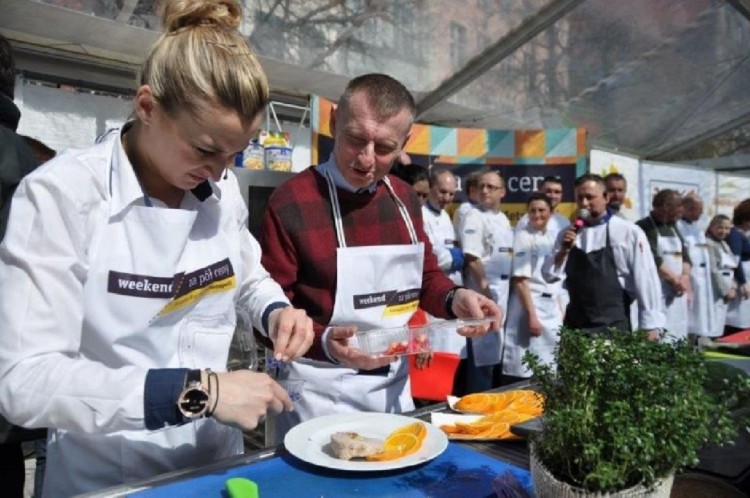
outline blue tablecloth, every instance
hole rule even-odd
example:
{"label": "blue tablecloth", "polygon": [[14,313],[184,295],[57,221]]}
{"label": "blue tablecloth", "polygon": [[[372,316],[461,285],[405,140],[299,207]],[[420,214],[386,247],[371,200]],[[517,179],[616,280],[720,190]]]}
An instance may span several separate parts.
{"label": "blue tablecloth", "polygon": [[392,471],[376,472],[344,472],[317,467],[301,461],[290,455],[281,456],[220,472],[209,474],[154,488],[131,495],[141,498],[154,498],[227,497],[224,484],[228,478],[243,477],[254,481],[258,484],[261,498],[293,498],[302,497],[321,498],[378,497],[421,498],[432,497],[495,498],[491,480],[507,471],[512,472],[528,492],[532,489],[531,479],[528,471],[510,465],[456,443],[451,443],[443,454],[430,462],[414,467]]}

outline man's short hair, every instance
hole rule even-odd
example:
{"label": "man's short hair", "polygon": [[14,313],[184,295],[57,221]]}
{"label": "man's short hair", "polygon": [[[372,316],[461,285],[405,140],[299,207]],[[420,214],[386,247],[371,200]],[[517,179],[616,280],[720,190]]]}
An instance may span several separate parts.
{"label": "man's short hair", "polygon": [[14,94],[16,73],[15,66],[15,61],[10,43],[4,36],[0,35],[0,93],[13,100]]}
{"label": "man's short hair", "polygon": [[432,170],[430,174],[429,181],[431,186],[436,184],[441,176],[447,175],[454,176],[452,172],[448,169],[439,169],[437,170]]}
{"label": "man's short hair", "polygon": [[574,187],[576,188],[585,183],[590,182],[594,182],[600,185],[605,192],[606,190],[606,185],[604,179],[598,174],[589,173],[583,175],[579,177],[575,180]]}
{"label": "man's short hair", "polygon": [[657,192],[652,201],[652,208],[660,208],[664,206],[675,197],[679,197],[681,195],[676,190],[670,189],[664,189]]}
{"label": "man's short hair", "polygon": [[429,175],[426,169],[422,166],[415,164],[398,164],[391,169],[390,173],[404,181],[410,185],[413,185],[419,181],[426,180],[424,181],[429,181]]}
{"label": "man's short hair", "polygon": [[555,176],[549,175],[550,176],[545,176],[542,181],[542,185],[549,183],[560,185],[562,185],[562,180],[559,176]]}
{"label": "man's short hair", "polygon": [[627,181],[625,177],[621,174],[616,172],[614,172],[607,174],[604,178],[605,184],[611,180],[616,181],[622,181],[626,183],[627,185]]}
{"label": "man's short hair", "polygon": [[416,104],[412,95],[404,85],[390,76],[378,73],[371,73],[354,78],[348,84],[338,104],[339,111],[345,114],[348,110],[352,96],[356,93],[364,94],[368,103],[378,118],[383,119],[391,118],[405,109],[409,112],[413,123],[416,113]]}
{"label": "man's short hair", "polygon": [[485,173],[489,171],[489,168],[481,168],[481,169],[473,171],[466,176],[464,180],[464,183],[466,187],[466,192],[468,193],[470,189],[477,189],[481,180],[481,178]]}

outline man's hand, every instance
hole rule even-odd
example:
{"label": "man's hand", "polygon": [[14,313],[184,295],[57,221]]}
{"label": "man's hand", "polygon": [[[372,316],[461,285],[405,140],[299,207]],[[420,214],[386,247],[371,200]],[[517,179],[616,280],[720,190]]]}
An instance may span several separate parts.
{"label": "man's hand", "polygon": [[747,299],[750,298],[750,283],[746,283],[741,286],[741,291],[743,299]]}
{"label": "man's hand", "polygon": [[[210,392],[209,407],[216,406],[212,416],[220,422],[239,428],[246,431],[256,428],[260,419],[268,413],[276,413],[293,410],[293,403],[286,391],[276,382],[266,374],[247,370],[238,370],[233,372],[217,373],[219,388],[211,380],[210,385]],[[218,393],[218,404],[216,399]]]}
{"label": "man's hand", "polygon": [[365,353],[349,345],[349,340],[357,331],[357,327],[353,326],[332,326],[328,332],[326,340],[326,345],[330,355],[343,366],[354,369],[371,370],[383,367],[395,361],[397,357],[391,356],[376,357]]}
{"label": "man's hand", "polygon": [[274,344],[274,358],[286,362],[293,361],[303,356],[313,343],[314,336],[313,323],[304,310],[290,306],[272,311],[269,316],[269,336]]}
{"label": "man's hand", "polygon": [[495,302],[487,297],[472,290],[462,288],[455,291],[451,310],[458,318],[475,319],[489,317],[493,318],[491,325],[484,325],[465,327],[458,329],[459,334],[466,337],[477,337],[485,335],[490,330],[499,330],[503,316],[503,312]]}

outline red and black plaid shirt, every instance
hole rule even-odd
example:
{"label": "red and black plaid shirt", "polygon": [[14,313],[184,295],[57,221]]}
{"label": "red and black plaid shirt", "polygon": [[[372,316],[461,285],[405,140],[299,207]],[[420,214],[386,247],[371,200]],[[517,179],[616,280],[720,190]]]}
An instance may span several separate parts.
{"label": "red and black plaid shirt", "polygon": [[[337,243],[326,179],[313,167],[296,175],[275,190],[271,197],[261,225],[262,264],[282,287],[294,306],[305,310],[315,323],[316,340],[307,355],[313,358],[327,360],[322,350],[320,338],[332,315],[336,290],[337,274],[336,255]],[[348,247],[402,244],[411,244],[407,228],[395,202],[381,180],[374,193],[353,193],[337,188],[346,242]],[[408,184],[392,176],[390,180],[396,194],[405,204],[413,222],[419,240],[425,244],[425,253],[420,307],[435,316],[447,318],[445,296],[455,285],[439,268],[427,236],[424,231],[419,201]],[[358,278],[354,273],[349,278]]]}

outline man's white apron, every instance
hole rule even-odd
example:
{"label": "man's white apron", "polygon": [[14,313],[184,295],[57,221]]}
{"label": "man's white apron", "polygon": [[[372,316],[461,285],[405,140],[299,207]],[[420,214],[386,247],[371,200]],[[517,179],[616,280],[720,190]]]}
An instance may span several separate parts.
{"label": "man's white apron", "polygon": [[[424,257],[424,244],[418,241],[412,221],[406,208],[394,192],[387,177],[383,181],[398,208],[411,236],[411,244],[346,247],[341,214],[335,187],[330,177],[326,174],[337,236],[337,286],[333,313],[329,326],[356,325],[361,330],[405,326],[418,306],[422,280]],[[324,415],[361,411],[396,413],[412,410],[414,406],[408,381],[408,362],[400,359],[392,364],[385,375],[373,375],[330,363],[305,359],[293,363],[281,375],[281,383],[303,380],[304,384],[293,412],[286,412],[276,417],[275,424],[276,440],[281,441],[288,430],[300,422]]]}
{"label": "man's white apron", "polygon": [[[493,230],[490,236],[490,243],[491,251],[490,256],[484,263],[485,275],[487,279],[491,297],[503,311],[504,320],[507,314],[510,289],[510,277],[512,269],[514,234],[513,228],[500,228],[491,224]],[[483,336],[471,339],[475,364],[479,366],[486,366],[499,364],[502,358],[502,340],[504,325],[504,321],[498,330],[489,332]]]}
{"label": "man's white apron", "polygon": [[714,316],[714,298],[711,280],[711,273],[709,251],[705,238],[705,234],[697,230],[690,230],[686,229],[681,232],[689,253],[692,264],[691,275],[692,301],[689,308],[688,331],[693,334],[705,336],[710,334],[717,320]]}
{"label": "man's white apron", "polygon": [[[662,279],[662,286],[663,302],[666,318],[665,327],[670,335],[679,338],[687,337],[688,317],[687,294],[677,296],[671,286]],[[657,229],[657,252],[667,269],[678,276],[682,275],[683,266],[682,243],[674,228],[672,228],[674,236],[670,237],[661,236]]]}

